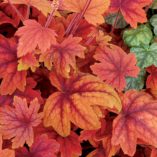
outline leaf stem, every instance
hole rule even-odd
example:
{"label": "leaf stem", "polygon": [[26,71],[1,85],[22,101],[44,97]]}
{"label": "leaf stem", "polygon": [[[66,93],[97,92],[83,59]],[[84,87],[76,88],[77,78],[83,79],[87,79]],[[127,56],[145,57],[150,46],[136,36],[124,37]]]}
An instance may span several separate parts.
{"label": "leaf stem", "polygon": [[45,24],[45,27],[49,27],[50,23],[51,24],[53,17],[54,11],[55,13],[55,9],[53,9],[47,20]]}
{"label": "leaf stem", "polygon": [[45,24],[45,27],[49,27],[50,23],[51,24],[53,17],[53,16],[56,10],[57,12],[58,9],[60,4],[60,0],[53,0],[52,5],[51,3],[52,9],[52,10]]}
{"label": "leaf stem", "polygon": [[120,10],[118,10],[118,12],[116,16],[116,18],[112,27],[111,32],[112,33],[113,33],[116,27],[116,23],[117,24],[120,12]]}
{"label": "leaf stem", "polygon": [[12,4],[11,0],[8,0],[8,2],[12,8],[17,14],[21,21],[24,22],[24,20],[25,20],[23,16],[16,7]]}
{"label": "leaf stem", "polygon": [[80,14],[78,13],[76,13],[68,26],[65,32],[65,36],[67,36],[70,32],[75,23],[78,19]]}
{"label": "leaf stem", "polygon": [[75,24],[71,33],[72,34],[74,34],[78,28],[81,22],[81,20],[85,14],[92,0],[87,0],[85,5],[80,15],[78,20]]}
{"label": "leaf stem", "polygon": [[66,35],[73,34],[75,33],[81,21],[81,20],[89,6],[91,2],[91,0],[87,0],[85,5],[83,9],[80,13],[76,15],[77,16],[73,18],[66,31]]}
{"label": "leaf stem", "polygon": [[30,3],[29,5],[28,3],[27,8],[26,20],[29,19],[30,13]]}

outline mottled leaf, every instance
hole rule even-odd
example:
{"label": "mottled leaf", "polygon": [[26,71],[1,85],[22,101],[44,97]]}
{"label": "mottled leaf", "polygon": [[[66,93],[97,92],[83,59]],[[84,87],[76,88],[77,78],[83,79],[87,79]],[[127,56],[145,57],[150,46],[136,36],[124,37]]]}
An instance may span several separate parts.
{"label": "mottled leaf", "polygon": [[157,66],[157,43],[153,43],[153,44],[149,46],[149,45],[142,47],[133,47],[129,50],[134,53],[135,53],[137,60],[137,65],[141,68],[143,68],[153,65],[153,64]]}
{"label": "mottled leaf", "polygon": [[120,145],[124,153],[130,155],[128,156],[132,156],[135,154],[137,141],[138,139],[143,141],[147,144],[157,147],[157,136],[156,132],[157,128],[157,101],[153,100],[151,96],[143,92],[138,92],[134,90],[129,90],[131,91],[126,92],[122,98],[123,108],[121,112],[114,120],[113,125],[112,140],[112,144],[115,145]]}
{"label": "mottled leaf", "polygon": [[0,131],[5,138],[8,139],[12,139],[12,148],[16,148],[21,147],[25,144],[25,142],[29,145],[27,146],[31,146],[34,140],[34,137],[33,128],[41,123],[42,114],[40,113],[38,113],[40,106],[37,99],[34,99],[34,100],[30,102],[30,106],[28,108],[28,105],[26,99],[22,99],[19,97],[14,97],[14,104],[13,104],[15,108],[8,106],[6,106],[2,108],[0,108]]}
{"label": "mottled leaf", "polygon": [[91,75],[84,75],[74,76],[69,79],[64,79],[64,80],[57,76],[53,74],[51,74],[50,79],[52,84],[57,87],[59,91],[56,92],[49,96],[44,107],[44,125],[47,127],[52,126],[57,132],[59,134],[62,136],[67,136],[70,134],[71,122],[77,126],[84,129],[89,129],[89,130],[101,128],[100,127],[99,117],[103,115],[101,115],[97,114],[97,110],[95,110],[94,106],[96,107],[100,106],[103,108],[110,109],[114,108],[119,111],[121,110],[121,104],[119,98],[117,94],[111,87],[106,84],[102,82],[97,78]]}
{"label": "mottled leaf", "polygon": [[126,44],[130,47],[134,47],[138,46],[149,45],[152,39],[153,39],[153,35],[151,30],[149,26],[147,25],[141,25],[139,26],[135,29],[129,29],[124,31],[123,35],[123,39]]}
{"label": "mottled leaf", "polygon": [[137,77],[138,73],[139,73],[139,69],[136,65],[136,59],[134,53],[126,54],[120,47],[113,45],[109,47],[107,47],[107,46],[100,50],[94,57],[97,60],[101,62],[99,63],[95,63],[95,64],[91,66],[91,68],[94,74],[98,75],[102,80],[104,80],[111,85],[119,90],[123,90],[124,89],[126,85],[126,81],[125,78],[126,76]]}
{"label": "mottled leaf", "polygon": [[143,88],[145,84],[146,76],[146,72],[143,68],[138,75],[138,77],[136,78],[128,77],[126,78],[127,84],[126,88],[124,89],[126,90],[133,89],[137,89],[138,90],[143,89]]}
{"label": "mottled leaf", "polygon": [[154,32],[157,37],[157,15],[153,15],[150,19],[150,22],[151,24],[154,28]]}

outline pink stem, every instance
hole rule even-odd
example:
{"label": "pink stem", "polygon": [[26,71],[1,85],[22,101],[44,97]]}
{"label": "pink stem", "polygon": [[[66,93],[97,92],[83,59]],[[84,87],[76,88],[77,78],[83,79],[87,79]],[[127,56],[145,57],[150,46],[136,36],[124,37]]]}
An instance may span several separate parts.
{"label": "pink stem", "polygon": [[71,33],[74,34],[78,28],[81,22],[81,20],[85,14],[92,0],[87,0],[85,5],[80,15],[78,20],[75,24]]}
{"label": "pink stem", "polygon": [[30,13],[30,4],[27,5],[27,10],[26,19],[29,19]]}

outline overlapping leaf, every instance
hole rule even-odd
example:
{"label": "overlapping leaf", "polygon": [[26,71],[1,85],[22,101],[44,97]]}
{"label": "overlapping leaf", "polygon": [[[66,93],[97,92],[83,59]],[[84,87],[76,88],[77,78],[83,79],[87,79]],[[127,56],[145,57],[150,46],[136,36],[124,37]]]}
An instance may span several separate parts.
{"label": "overlapping leaf", "polygon": [[29,53],[32,53],[37,47],[41,50],[42,54],[44,52],[51,47],[51,45],[56,43],[56,35],[55,31],[49,28],[44,27],[40,25],[37,21],[33,20],[25,20],[24,22],[24,26],[19,28],[17,32],[16,31],[16,35],[20,37],[18,46],[17,51],[18,49],[17,53],[18,57],[21,57]]}
{"label": "overlapping leaf", "polygon": [[154,32],[157,37],[157,15],[153,15],[150,20],[151,25],[154,27]]}
{"label": "overlapping leaf", "polygon": [[129,50],[132,52],[136,54],[137,61],[137,65],[141,68],[142,68],[142,69],[152,65],[155,64],[153,65],[157,66],[157,43],[153,43],[153,44],[141,47],[133,47]]}
{"label": "overlapping leaf", "polygon": [[100,115],[97,115],[97,110],[94,110],[94,106],[96,107],[100,106],[107,109],[116,108],[116,110],[120,111],[121,109],[121,104],[119,98],[117,94],[112,88],[95,77],[91,75],[82,75],[65,80],[63,80],[55,75],[53,73],[50,77],[51,81],[51,83],[57,87],[59,91],[54,93],[53,94],[49,96],[44,107],[44,124],[46,127],[51,126],[61,135],[63,136],[67,136],[70,134],[71,122],[75,124],[77,126],[84,129],[96,129],[100,127],[100,124],[99,119]]}
{"label": "overlapping leaf", "polygon": [[143,23],[147,21],[147,19],[145,11],[143,10],[143,6],[144,7],[151,4],[152,0],[130,0],[132,1],[128,0],[111,0],[110,11],[111,13],[115,13],[120,11],[124,17],[127,22],[132,26],[130,27],[136,28],[138,23],[139,21],[139,23]]}
{"label": "overlapping leaf", "polygon": [[[9,0],[12,2],[10,3],[17,4],[24,4],[32,6],[38,9],[39,10],[46,16],[50,13],[52,9],[50,4],[49,1],[45,0]],[[9,2],[6,0],[4,0],[4,2]]]}
{"label": "overlapping leaf", "polygon": [[59,142],[60,146],[61,157],[67,157],[80,156],[82,151],[81,150],[81,146],[80,144],[79,137],[76,133],[72,132],[71,132],[69,136],[65,137],[59,137],[58,135],[57,140]]}
{"label": "overlapping leaf", "polygon": [[15,151],[10,149],[2,149],[3,139],[2,140],[2,136],[0,133],[0,157],[15,157]]}
{"label": "overlapping leaf", "polygon": [[30,103],[35,97],[38,98],[39,103],[42,104],[43,104],[43,98],[41,96],[41,92],[38,90],[33,89],[36,87],[36,82],[31,78],[27,78],[27,83],[24,91],[22,92],[18,90],[17,90],[11,95],[0,95],[0,106],[4,106],[8,105],[12,106],[13,102],[14,95],[15,96],[17,96],[22,98],[26,98],[28,103]]}
{"label": "overlapping leaf", "polygon": [[79,13],[80,13],[85,9],[83,8],[89,4],[89,7],[87,8],[86,9],[85,15],[84,16],[85,18],[89,23],[94,25],[101,24],[104,22],[104,19],[102,15],[106,10],[107,12],[108,6],[109,8],[110,1],[108,0],[94,0],[90,1],[84,0],[64,0],[62,4],[62,9],[63,9],[74,12]]}
{"label": "overlapping leaf", "polygon": [[53,62],[57,72],[61,75],[67,77],[69,77],[69,73],[72,67],[75,71],[76,69],[76,57],[84,58],[85,57],[84,54],[85,47],[83,47],[80,43],[81,40],[83,40],[79,37],[75,37],[69,36],[69,37],[65,39],[62,43],[59,44],[59,43],[52,46],[50,51],[48,51],[40,56],[40,61],[44,61],[46,67],[50,70],[52,67],[52,62]]}
{"label": "overlapping leaf", "polygon": [[137,77],[138,73],[139,73],[139,69],[136,65],[136,59],[134,54],[130,53],[131,54],[126,54],[120,47],[113,45],[109,47],[105,47],[102,49],[95,55],[95,59],[101,62],[99,63],[95,63],[95,64],[91,66],[91,68],[94,74],[98,75],[102,80],[104,80],[111,85],[119,90],[123,90],[126,85],[125,76]]}
{"label": "overlapping leaf", "polygon": [[37,99],[34,99],[34,100],[30,102],[30,106],[28,108],[28,105],[26,99],[22,99],[19,97],[14,97],[14,106],[15,108],[8,106],[6,106],[0,109],[0,131],[5,138],[8,139],[12,139],[13,145],[12,143],[12,148],[16,148],[21,147],[25,144],[25,142],[29,145],[27,146],[31,146],[34,140],[34,137],[33,128],[41,123],[42,114],[40,113],[38,113],[40,106]]}
{"label": "overlapping leaf", "polygon": [[25,148],[21,150],[21,151],[17,153],[17,157],[57,157],[57,153],[59,150],[59,145],[57,141],[52,139],[48,139],[50,138],[45,134],[43,134],[35,138],[35,140],[32,146],[31,146],[29,151],[26,149]]}
{"label": "overlapping leaf", "polygon": [[124,31],[123,35],[123,39],[126,44],[130,47],[134,47],[139,46],[149,45],[152,39],[153,39],[153,35],[151,30],[149,26],[145,25],[141,25],[139,26],[135,29],[129,29]]}
{"label": "overlapping leaf", "polygon": [[120,145],[124,153],[129,155],[132,156],[135,154],[136,149],[137,139],[139,139],[143,141],[147,144],[148,144],[152,145],[156,147],[157,145],[157,137],[156,133],[157,127],[157,102],[156,100],[152,100],[151,96],[143,92],[139,92],[132,90],[127,92],[126,92],[122,98],[123,108],[121,113],[114,119],[112,137],[112,144],[115,145]]}
{"label": "overlapping leaf", "polygon": [[17,71],[17,66],[18,62],[17,55],[16,47],[17,47],[16,43],[14,39],[10,39],[10,40],[2,36],[0,36],[0,78],[3,78],[2,82],[0,86],[0,94],[3,95],[11,94],[17,89],[21,91],[24,91],[26,83],[26,71]]}

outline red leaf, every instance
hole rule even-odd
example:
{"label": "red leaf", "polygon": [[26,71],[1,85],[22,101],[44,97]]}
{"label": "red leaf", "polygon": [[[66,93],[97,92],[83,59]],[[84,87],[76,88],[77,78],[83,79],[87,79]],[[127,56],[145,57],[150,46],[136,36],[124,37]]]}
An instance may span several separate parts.
{"label": "red leaf", "polygon": [[56,43],[56,34],[52,29],[41,26],[39,23],[34,20],[25,20],[24,22],[24,26],[18,29],[16,33],[16,35],[20,36],[18,47],[18,53],[17,51],[18,57],[19,57],[23,56],[34,51],[37,47],[37,45],[39,49],[40,49],[42,53],[49,49],[51,45]]}
{"label": "red leaf", "polygon": [[147,19],[145,11],[143,10],[143,6],[144,7],[152,3],[152,0],[111,0],[110,11],[112,13],[118,12],[120,11],[124,17],[127,22],[132,26],[130,27],[136,28],[138,23],[138,22],[143,23],[147,21]]}
{"label": "red leaf", "polygon": [[13,138],[12,140],[13,144],[12,147],[15,148],[22,147],[26,141],[29,147],[30,146],[32,145],[34,138],[33,127],[34,127],[41,123],[42,114],[40,113],[38,113],[40,106],[37,99],[34,99],[34,100],[30,102],[30,106],[28,108],[28,105],[26,99],[22,99],[19,97],[15,97],[14,100],[14,104],[15,108],[9,107],[11,106],[6,106],[0,109],[0,122],[1,126],[0,131],[1,131],[3,136],[7,139],[9,139]]}
{"label": "red leaf", "polygon": [[138,73],[139,73],[139,69],[136,65],[136,59],[134,54],[132,53],[126,54],[120,47],[113,45],[111,45],[110,48],[106,46],[97,53],[94,57],[97,60],[101,62],[99,63],[95,63],[95,64],[91,66],[91,68],[94,74],[98,75],[102,80],[104,80],[111,85],[119,90],[123,90],[124,89],[126,85],[126,81],[125,78],[126,76],[137,77]]}
{"label": "red leaf", "polygon": [[151,156],[149,157],[156,157],[157,155],[157,149],[153,148],[155,149],[152,149]]}
{"label": "red leaf", "polygon": [[119,98],[117,94],[111,87],[106,84],[102,82],[97,78],[91,75],[87,75],[73,76],[72,78],[63,80],[62,78],[53,74],[50,76],[51,82],[52,84],[57,87],[59,91],[54,93],[53,94],[49,96],[44,107],[44,125],[47,127],[52,126],[57,132],[59,134],[62,136],[67,136],[70,134],[71,122],[73,123],[77,126],[84,129],[96,129],[100,128],[100,124],[99,119],[102,115],[99,110],[99,115],[96,109],[96,107],[100,106],[106,109],[117,108],[115,109],[119,111],[121,108],[121,104]]}
{"label": "red leaf", "polygon": [[81,40],[81,38],[79,37],[74,37],[70,36],[64,40],[61,44],[57,44],[52,46],[51,52],[43,53],[41,57],[40,56],[40,61],[44,61],[46,67],[50,70],[52,67],[52,62],[53,62],[57,72],[63,76],[67,76],[68,78],[71,67],[75,70],[76,70],[76,57],[84,58],[84,53],[85,47],[79,44]]}
{"label": "red leaf", "polygon": [[62,137],[58,136],[57,141],[59,142],[60,146],[61,157],[69,157],[80,156],[81,154],[81,146],[79,141],[79,137],[76,133],[72,132],[70,132],[72,133],[68,136],[64,138],[65,137]]}
{"label": "red leaf", "polygon": [[34,135],[39,136],[41,134],[47,134],[50,140],[51,139],[55,139],[60,145],[60,153],[59,157],[69,157],[80,156],[81,154],[81,147],[79,139],[79,137],[75,132],[71,131],[69,136],[65,137],[63,137],[57,134],[51,127],[47,128],[45,128],[42,124],[40,125],[36,128],[35,127],[35,132],[36,134]]}
{"label": "red leaf", "polygon": [[151,96],[143,92],[139,92],[132,90],[127,92],[126,92],[122,98],[123,106],[122,112],[114,119],[112,137],[112,144],[115,145],[120,145],[124,153],[129,155],[132,156],[135,154],[136,149],[137,139],[141,140],[147,144],[153,145],[153,146],[157,147],[157,136],[156,132],[157,128],[157,102],[156,100],[152,100]]}
{"label": "red leaf", "polygon": [[17,61],[16,48],[16,44],[14,40],[15,39],[8,39],[2,36],[0,36],[0,78],[3,78],[2,82],[0,86],[0,94],[3,95],[11,94],[17,89],[21,90],[19,91],[24,91],[26,83],[26,71],[17,71]]}
{"label": "red leaf", "polygon": [[2,141],[2,136],[0,133],[0,157],[15,157],[15,151],[10,149],[3,149],[2,151],[2,145],[3,139]]}
{"label": "red leaf", "polygon": [[146,87],[150,89],[151,94],[156,98],[157,98],[157,67],[153,66],[152,66],[150,67],[149,67],[146,69],[149,74],[150,72],[150,74],[147,78],[146,83]]}
{"label": "red leaf", "polygon": [[[17,27],[19,25],[20,21],[20,19],[17,14],[10,5],[2,3],[0,5],[0,11],[1,9],[0,14],[0,25],[3,24],[9,24],[7,23],[14,25],[12,26]],[[16,7],[23,16],[25,17],[27,12],[27,8],[26,10],[27,7],[22,5],[16,5]]]}
{"label": "red leaf", "polygon": [[18,90],[17,90],[11,95],[0,95],[0,105],[4,106],[7,105],[11,105],[13,104],[13,100],[14,96],[18,96],[22,98],[26,98],[28,103],[30,103],[34,98],[38,98],[40,104],[43,104],[43,97],[42,99],[41,94],[39,90],[34,90],[35,86],[36,86],[36,82],[31,78],[27,78],[27,82],[25,90],[22,92]]}
{"label": "red leaf", "polygon": [[59,149],[59,145],[56,141],[56,140],[51,139],[50,140],[46,134],[41,134],[43,135],[38,136],[35,140],[33,144],[30,148],[30,151],[29,151],[24,148],[19,152],[17,153],[17,157],[57,157],[56,153],[57,153]]}

